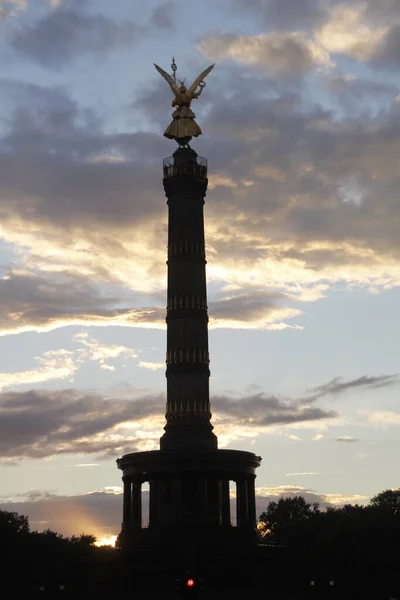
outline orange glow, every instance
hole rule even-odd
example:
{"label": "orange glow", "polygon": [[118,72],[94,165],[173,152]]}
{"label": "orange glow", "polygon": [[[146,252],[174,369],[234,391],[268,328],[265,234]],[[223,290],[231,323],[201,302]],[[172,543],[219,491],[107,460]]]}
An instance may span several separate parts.
{"label": "orange glow", "polygon": [[95,542],[95,546],[99,547],[104,546],[113,546],[114,548],[117,539],[117,535],[109,535],[100,538]]}
{"label": "orange glow", "polygon": [[187,587],[193,587],[194,584],[194,580],[192,579],[188,579],[187,582]]}

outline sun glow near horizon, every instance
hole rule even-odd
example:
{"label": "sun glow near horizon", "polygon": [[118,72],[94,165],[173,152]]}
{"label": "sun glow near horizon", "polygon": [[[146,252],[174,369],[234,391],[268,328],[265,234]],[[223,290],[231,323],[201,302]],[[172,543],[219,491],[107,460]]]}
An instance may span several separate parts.
{"label": "sun glow near horizon", "polygon": [[104,535],[103,537],[99,537],[94,544],[96,547],[109,546],[115,547],[115,546],[117,539],[117,535]]}

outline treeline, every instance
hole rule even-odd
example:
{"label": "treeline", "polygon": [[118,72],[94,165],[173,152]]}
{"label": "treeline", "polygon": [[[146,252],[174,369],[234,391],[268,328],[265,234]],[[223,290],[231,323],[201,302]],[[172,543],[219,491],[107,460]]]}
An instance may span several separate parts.
{"label": "treeline", "polygon": [[85,587],[93,560],[97,561],[100,554],[107,551],[94,546],[96,539],[93,535],[85,535],[66,537],[49,529],[41,532],[30,530],[29,521],[27,517],[14,512],[0,511],[0,538],[2,585],[4,590],[10,590],[16,597],[45,598],[70,597],[75,595],[77,591]]}
{"label": "treeline", "polygon": [[[303,497],[283,498],[269,504],[267,510],[259,516],[260,533],[264,542],[288,547],[294,550],[301,561],[303,578],[301,587],[314,597],[361,598],[400,598],[400,490],[385,490],[373,498],[366,506],[352,505],[322,509],[316,504],[307,503]],[[290,577],[290,568],[288,564],[287,577]]]}
{"label": "treeline", "polygon": [[[349,505],[336,508],[330,507],[321,509],[318,505],[308,503],[301,497],[283,498],[269,504],[267,510],[259,516],[261,542],[269,544],[265,558],[259,566],[262,587],[265,591],[289,589],[295,593],[295,597],[318,598],[364,598],[379,599],[400,598],[400,490],[387,490],[372,498],[367,506]],[[30,530],[28,518],[15,512],[0,511],[0,538],[2,585],[4,590],[12,591],[14,597],[45,598],[86,598],[88,593],[112,597],[124,583],[125,566],[123,552],[108,548],[96,548],[93,535],[66,537],[50,530],[39,532]]]}

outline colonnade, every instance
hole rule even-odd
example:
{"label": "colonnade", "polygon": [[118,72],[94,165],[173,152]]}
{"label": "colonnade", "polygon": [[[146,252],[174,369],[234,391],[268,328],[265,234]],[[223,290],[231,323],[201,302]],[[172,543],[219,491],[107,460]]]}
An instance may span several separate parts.
{"label": "colonnade", "polygon": [[255,474],[244,474],[232,476],[213,474],[191,474],[178,474],[158,475],[151,478],[137,475],[124,477],[123,529],[140,529],[142,525],[142,484],[148,480],[150,486],[149,497],[149,527],[153,527],[183,523],[198,523],[224,527],[229,527],[232,523],[230,501],[230,481],[236,482],[236,523],[238,527],[242,526],[255,528],[256,524],[255,489]]}

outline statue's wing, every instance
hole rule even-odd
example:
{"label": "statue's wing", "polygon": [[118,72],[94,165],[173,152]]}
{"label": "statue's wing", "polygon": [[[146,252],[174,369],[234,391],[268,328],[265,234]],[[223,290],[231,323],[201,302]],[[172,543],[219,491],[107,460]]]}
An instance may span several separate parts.
{"label": "statue's wing", "polygon": [[187,96],[192,96],[195,92],[198,86],[205,78],[211,71],[214,68],[215,64],[213,64],[210,66],[201,73],[195,80],[189,88],[187,92]]}
{"label": "statue's wing", "polygon": [[179,94],[179,89],[175,81],[171,75],[170,75],[156,64],[154,64],[154,65],[156,69],[163,77],[168,83],[170,86],[174,94],[177,95]]}

